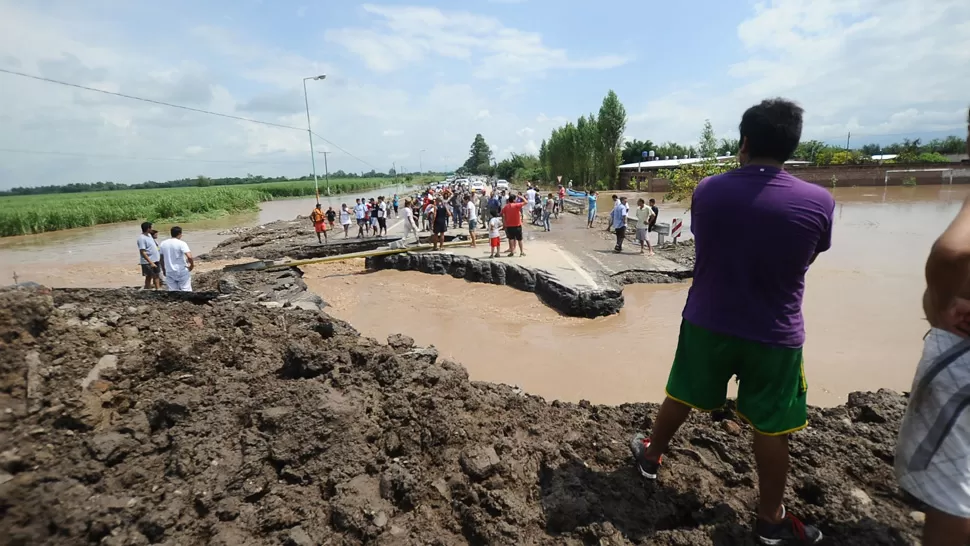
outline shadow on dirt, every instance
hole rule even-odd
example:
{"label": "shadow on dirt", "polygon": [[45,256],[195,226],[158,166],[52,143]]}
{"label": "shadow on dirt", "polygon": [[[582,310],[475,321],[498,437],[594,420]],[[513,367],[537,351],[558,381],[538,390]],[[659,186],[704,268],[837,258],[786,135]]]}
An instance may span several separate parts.
{"label": "shadow on dirt", "polygon": [[[581,535],[588,544],[625,543],[624,539],[636,544],[679,545],[754,546],[759,542],[753,537],[754,510],[742,513],[726,503],[704,504],[696,493],[664,486],[662,482],[643,481],[633,467],[625,467],[609,472],[595,471],[577,460],[555,468],[543,465],[540,474],[541,503],[546,522],[546,530],[552,535]],[[826,536],[825,545],[890,545],[909,544],[907,536],[896,529],[867,516],[854,521],[832,522],[817,522]]]}

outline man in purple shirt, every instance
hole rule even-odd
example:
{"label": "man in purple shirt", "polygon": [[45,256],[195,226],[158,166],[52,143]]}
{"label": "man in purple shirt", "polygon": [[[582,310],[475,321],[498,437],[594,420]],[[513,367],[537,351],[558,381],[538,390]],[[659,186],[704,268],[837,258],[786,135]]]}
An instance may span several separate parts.
{"label": "man in purple shirt", "polygon": [[827,190],[794,177],[782,169],[795,150],[801,137],[803,109],[788,100],[770,99],[746,110],[740,123],[739,169],[702,180],[695,189],[691,206],[696,255],[694,278],[683,314],[677,351],[666,388],[667,396],[660,409],[650,437],[637,434],[630,445],[642,476],[656,480],[664,451],[693,408],[709,412],[724,405],[731,376],[739,378],[737,411],[755,429],[754,450],[758,469],[760,498],[755,533],[763,544],[815,544],[822,539],[821,531],[794,518],[782,505],[789,465],[788,435],[807,425],[806,390],[801,350],[805,339],[802,304],[806,272],[818,254],[830,248],[835,201]]}

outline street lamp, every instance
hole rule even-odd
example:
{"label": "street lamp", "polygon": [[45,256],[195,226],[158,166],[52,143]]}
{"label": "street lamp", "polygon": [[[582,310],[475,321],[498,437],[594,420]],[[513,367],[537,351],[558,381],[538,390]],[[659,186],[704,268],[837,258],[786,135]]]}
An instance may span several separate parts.
{"label": "street lamp", "polygon": [[[324,80],[327,76],[324,74],[312,77],[303,78],[303,84],[307,117],[308,129],[308,135],[310,144],[311,158],[315,188],[315,193],[317,200],[318,205],[319,203],[319,192],[317,176],[315,168],[315,156],[313,146],[313,139],[310,114],[308,102],[308,97],[306,84],[307,80]],[[327,194],[329,197],[330,191],[328,182]]]}
{"label": "street lamp", "polygon": [[426,150],[422,149],[419,153],[419,174],[423,174],[423,154]]}

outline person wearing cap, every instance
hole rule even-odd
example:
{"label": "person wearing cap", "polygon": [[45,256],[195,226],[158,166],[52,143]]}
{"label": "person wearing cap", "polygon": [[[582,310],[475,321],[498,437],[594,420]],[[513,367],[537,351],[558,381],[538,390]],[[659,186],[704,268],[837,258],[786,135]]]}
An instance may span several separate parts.
{"label": "person wearing cap", "polygon": [[137,241],[137,246],[139,253],[139,261],[142,274],[145,280],[143,289],[159,289],[161,285],[160,276],[160,269],[158,263],[160,257],[157,244],[151,234],[152,230],[152,222],[145,222],[141,224],[142,232]]}

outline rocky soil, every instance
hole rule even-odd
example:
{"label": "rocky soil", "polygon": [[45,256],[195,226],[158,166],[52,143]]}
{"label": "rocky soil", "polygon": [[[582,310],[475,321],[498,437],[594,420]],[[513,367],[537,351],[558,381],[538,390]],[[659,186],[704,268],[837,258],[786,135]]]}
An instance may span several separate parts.
{"label": "rocky soil", "polygon": [[[748,430],[729,411],[692,417],[676,439],[659,484],[644,484],[631,465],[626,441],[636,429],[650,429],[655,404],[629,404],[615,407],[549,402],[507,386],[469,381],[465,368],[399,335],[382,342],[361,337],[353,328],[318,311],[259,305],[245,287],[228,295],[200,294],[184,297],[125,290],[8,289],[0,291],[0,544],[100,545],[111,546],[157,544],[273,545],[550,544],[748,545],[755,501],[755,474]],[[833,545],[909,544],[918,533],[921,514],[905,502],[894,483],[891,466],[895,433],[906,401],[900,394],[854,393],[844,407],[810,410],[811,428],[794,436],[788,506],[823,529]]]}

